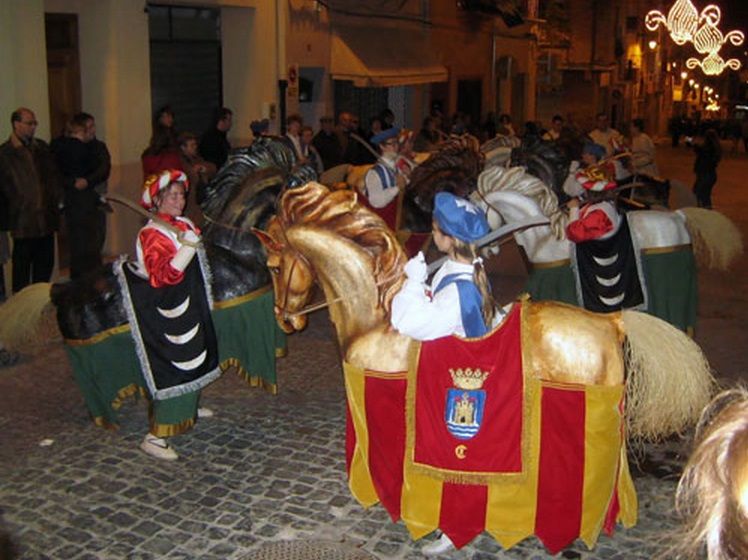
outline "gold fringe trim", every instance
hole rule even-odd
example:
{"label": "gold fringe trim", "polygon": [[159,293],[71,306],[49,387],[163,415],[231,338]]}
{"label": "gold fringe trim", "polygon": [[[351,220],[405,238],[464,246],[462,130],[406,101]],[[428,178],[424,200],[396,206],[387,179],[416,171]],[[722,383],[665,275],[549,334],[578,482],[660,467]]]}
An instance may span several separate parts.
{"label": "gold fringe trim", "polygon": [[99,343],[109,337],[126,332],[130,331],[129,323],[108,329],[86,339],[64,339],[64,344],[71,346],[85,346]]}
{"label": "gold fringe trim", "polygon": [[143,387],[133,384],[131,384],[119,390],[115,398],[111,403],[111,407],[115,410],[118,410],[126,399],[135,396],[149,398],[147,390]]}
{"label": "gold fringe trim", "polygon": [[218,302],[214,302],[213,307],[215,309],[224,309],[234,307],[253,300],[263,295],[272,290],[272,283],[243,295],[231,299]]}
{"label": "gold fringe trim", "polygon": [[562,259],[560,260],[552,261],[540,263],[529,262],[531,270],[536,270],[558,268],[571,265],[571,259]]}
{"label": "gold fringe trim", "polygon": [[[125,400],[131,397],[136,396],[148,398],[148,394],[145,388],[142,387],[135,384],[131,384],[120,389],[115,397],[111,402],[111,408],[114,410],[118,410],[122,405]],[[115,422],[111,422],[102,416],[96,416],[91,418],[95,425],[106,429],[115,431],[119,429],[119,425]]]}
{"label": "gold fringe trim", "polygon": [[237,373],[252,387],[260,387],[270,394],[277,395],[278,393],[278,388],[277,384],[268,382],[260,376],[256,376],[244,369],[238,359],[234,358],[230,358],[220,363],[219,366],[223,374],[229,368],[234,367],[237,369]]}
{"label": "gold fringe trim", "polygon": [[648,255],[664,254],[671,253],[691,249],[691,244],[683,244],[681,245],[671,246],[651,248],[646,248],[641,250],[641,254]]}
{"label": "gold fringe trim", "polygon": [[102,428],[113,431],[117,431],[119,429],[119,425],[115,423],[110,422],[102,416],[97,416],[92,418],[95,425]]}
{"label": "gold fringe trim", "polygon": [[152,419],[149,420],[150,428],[150,433],[160,438],[176,436],[186,432],[193,427],[195,423],[195,419],[193,418],[182,421],[176,424],[155,424]]}
{"label": "gold fringe trim", "polygon": [[[514,473],[499,473],[457,471],[449,469],[443,469],[416,462],[414,458],[415,442],[415,400],[417,367],[420,354],[421,344],[413,344],[409,350],[408,365],[408,381],[406,395],[406,441],[405,460],[413,472],[451,483],[466,484],[491,484],[495,485],[508,484],[520,484],[527,480],[529,473],[534,472],[534,466],[538,458],[533,456],[531,452],[533,403],[541,381],[529,379],[525,364],[529,362],[525,355],[529,350],[530,334],[525,327],[525,301],[521,300],[515,305],[520,305],[520,333],[522,360],[523,391],[523,418],[521,434],[521,471]],[[500,324],[481,339],[489,336],[504,324],[505,318]]]}
{"label": "gold fringe trim", "polygon": [[286,347],[281,348],[277,347],[275,350],[275,357],[278,358],[282,358],[287,356],[288,352]]}

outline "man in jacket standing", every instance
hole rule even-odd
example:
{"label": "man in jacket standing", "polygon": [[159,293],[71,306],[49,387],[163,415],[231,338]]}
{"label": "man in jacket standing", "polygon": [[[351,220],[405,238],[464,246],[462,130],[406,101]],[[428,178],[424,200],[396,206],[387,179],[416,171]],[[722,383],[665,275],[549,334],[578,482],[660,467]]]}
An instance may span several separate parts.
{"label": "man in jacket standing", "polygon": [[14,294],[30,283],[49,282],[54,266],[54,234],[59,224],[59,204],[61,200],[61,188],[54,160],[46,143],[34,137],[37,124],[35,114],[28,108],[19,108],[11,114],[12,131],[8,141],[0,146],[0,189],[8,204],[8,227],[13,239],[12,266],[12,287]]}

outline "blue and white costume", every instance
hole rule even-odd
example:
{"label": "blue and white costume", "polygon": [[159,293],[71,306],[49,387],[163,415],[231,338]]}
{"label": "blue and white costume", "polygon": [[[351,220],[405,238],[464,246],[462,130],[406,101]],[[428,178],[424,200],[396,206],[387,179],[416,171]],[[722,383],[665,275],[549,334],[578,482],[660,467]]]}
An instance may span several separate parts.
{"label": "blue and white costume", "polygon": [[[406,264],[405,271],[408,278],[400,292],[394,297],[392,305],[391,323],[396,330],[403,334],[419,340],[430,340],[454,334],[465,337],[476,337],[484,335],[489,329],[482,315],[482,297],[474,281],[474,264],[460,262],[450,259],[437,271],[430,286],[426,282],[426,267],[423,255],[420,253]],[[470,243],[475,242],[489,232],[489,228],[482,212],[469,202],[448,193],[438,193],[435,199],[434,218],[443,233]]]}
{"label": "blue and white costume", "polygon": [[[401,333],[419,340],[430,340],[454,334],[460,336],[482,336],[487,330],[481,314],[482,299],[473,281],[473,265],[459,262],[449,259],[436,273],[431,284],[433,290],[425,283],[408,279],[403,287],[393,300],[391,322],[395,329]],[[464,308],[467,317],[462,317]]]}

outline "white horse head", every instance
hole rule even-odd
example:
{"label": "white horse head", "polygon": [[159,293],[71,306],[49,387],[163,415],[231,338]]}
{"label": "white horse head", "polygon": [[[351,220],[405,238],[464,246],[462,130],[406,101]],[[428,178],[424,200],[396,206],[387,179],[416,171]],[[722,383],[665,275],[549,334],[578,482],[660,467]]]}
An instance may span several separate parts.
{"label": "white horse head", "polygon": [[559,208],[555,195],[542,181],[526,172],[522,167],[507,168],[493,167],[486,170],[479,176],[477,193],[473,195],[476,203],[486,211],[490,227],[495,229],[505,224],[517,223],[538,216],[545,216],[551,221],[550,225],[533,227],[515,234],[515,240],[525,251],[532,262],[550,262],[569,258],[569,243],[565,238],[564,229],[568,218]]}
{"label": "white horse head", "polygon": [[[520,167],[506,169],[495,167],[483,172],[479,177],[476,201],[487,213],[492,228],[508,223],[513,223],[538,215],[546,216],[551,222],[550,226],[539,226],[515,234],[516,242],[522,246],[532,263],[542,263],[569,258],[570,244],[566,238],[565,228],[568,223],[568,215],[559,208],[557,197],[549,187]],[[643,249],[671,247],[689,244],[691,240],[684,215],[680,212],[638,211],[628,213],[630,226],[639,247]]]}

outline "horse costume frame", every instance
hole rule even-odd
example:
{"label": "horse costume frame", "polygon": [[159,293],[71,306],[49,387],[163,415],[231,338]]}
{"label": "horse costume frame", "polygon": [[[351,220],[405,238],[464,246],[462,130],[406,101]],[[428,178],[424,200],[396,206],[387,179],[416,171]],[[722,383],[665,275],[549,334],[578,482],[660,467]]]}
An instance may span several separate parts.
{"label": "horse costume frame", "polygon": [[[625,443],[630,437],[658,437],[682,429],[695,419],[709,396],[713,381],[702,352],[687,336],[657,318],[631,311],[600,315],[557,303],[518,302],[502,325],[481,339],[444,338],[432,343],[448,344],[446,351],[402,336],[389,326],[389,304],[402,283],[405,256],[393,233],[371,212],[357,204],[355,192],[329,190],[313,182],[283,194],[266,231],[256,233],[266,248],[276,296],[276,318],[287,333],[304,328],[307,319],[303,312],[316,278],[325,293],[339,342],[348,399],[347,432],[347,461],[350,489],[364,507],[381,501],[393,520],[402,519],[415,539],[439,527],[460,547],[485,529],[507,547],[535,533],[554,552],[581,536],[592,547],[601,529],[612,530],[617,520],[628,526],[636,522],[636,498],[625,460]],[[489,379],[503,378],[508,368],[501,368],[511,354],[515,392],[506,397],[522,419],[519,427],[514,423],[513,448],[503,450],[515,459],[500,465],[477,464],[462,470],[463,458],[488,455],[453,437],[439,417],[449,390],[482,391],[468,379],[468,388],[453,384],[452,372],[480,370]],[[495,446],[502,422],[490,408],[496,404],[486,404],[482,437]],[[573,456],[569,469],[556,466],[548,457]],[[502,400],[491,383],[483,404]],[[485,358],[493,349],[502,347],[492,361]],[[559,427],[576,426],[573,437]],[[574,504],[575,515],[568,516],[568,504]]]}

